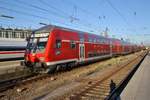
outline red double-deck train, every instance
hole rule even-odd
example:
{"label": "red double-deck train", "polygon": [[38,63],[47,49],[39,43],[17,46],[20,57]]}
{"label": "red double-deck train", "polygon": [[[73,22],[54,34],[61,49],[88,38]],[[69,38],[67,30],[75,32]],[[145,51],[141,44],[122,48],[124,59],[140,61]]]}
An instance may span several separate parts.
{"label": "red double-deck train", "polygon": [[28,67],[35,71],[42,71],[49,72],[62,68],[69,68],[77,65],[80,64],[106,58],[111,57],[114,55],[126,54],[131,53],[137,51],[141,49],[139,46],[117,39],[108,38],[101,36],[97,35],[70,29],[51,25],[46,26],[34,31],[30,37],[28,41],[28,42],[25,54],[25,59],[24,64]]}

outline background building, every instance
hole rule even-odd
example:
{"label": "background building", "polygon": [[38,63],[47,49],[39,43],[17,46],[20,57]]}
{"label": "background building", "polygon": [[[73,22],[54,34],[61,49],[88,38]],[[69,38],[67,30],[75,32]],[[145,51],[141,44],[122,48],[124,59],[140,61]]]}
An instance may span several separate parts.
{"label": "background building", "polygon": [[17,39],[21,38],[19,39],[25,39],[26,38],[31,34],[32,30],[28,29],[19,29],[15,28],[17,29],[7,28],[2,28],[1,26],[0,31],[0,38],[19,38]]}

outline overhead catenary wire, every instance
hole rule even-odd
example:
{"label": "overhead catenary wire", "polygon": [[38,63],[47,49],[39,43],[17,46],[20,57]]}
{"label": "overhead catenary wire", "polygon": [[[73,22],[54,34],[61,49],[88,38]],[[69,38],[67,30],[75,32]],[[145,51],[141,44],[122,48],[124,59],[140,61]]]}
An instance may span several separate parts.
{"label": "overhead catenary wire", "polygon": [[106,0],[106,1],[118,14],[124,21],[128,27],[129,26],[131,29],[132,27],[135,33],[136,31],[136,29],[134,29],[134,25],[127,21],[127,20],[123,14],[109,1],[111,0]]}
{"label": "overhead catenary wire", "polygon": [[[57,14],[57,17],[66,18],[64,19],[69,19],[73,18],[75,20],[80,20],[74,17],[69,15],[61,10],[55,7],[48,4],[42,0],[39,0],[39,2],[41,2],[43,4],[48,6],[49,7],[53,8],[53,9],[58,11],[56,12],[55,12],[51,10],[39,7],[39,6],[31,4],[18,0],[15,0],[19,3],[21,3],[33,8],[34,8],[44,11],[48,13],[51,12],[50,15],[52,13],[55,17]],[[61,15],[60,13],[61,11]],[[63,13],[63,14],[62,15],[62,13]]]}
{"label": "overhead catenary wire", "polygon": [[83,8],[76,4],[72,1],[68,0],[62,0],[65,2],[72,5],[77,7],[77,8],[81,10],[79,11],[81,11],[86,14],[87,14],[93,18],[95,18],[95,16],[98,20],[99,18],[99,16],[91,12],[86,9]]}
{"label": "overhead catenary wire", "polygon": [[65,18],[69,18],[64,15],[61,15],[61,14],[48,9],[43,8],[36,5],[25,2],[18,0],[14,0],[17,2],[21,4],[26,5],[29,7],[31,7],[42,11],[50,14],[56,16],[57,14],[57,17]]}
{"label": "overhead catenary wire", "polygon": [[[39,2],[45,5],[50,8],[54,9],[54,10],[58,11],[58,12],[63,14],[70,18],[71,22],[70,20],[71,23],[73,21],[71,20],[79,22],[80,24],[90,28],[92,27],[88,25],[92,24],[90,23],[86,21],[86,22],[74,16],[72,16],[62,10],[57,8],[53,6],[49,3],[48,3],[43,0],[38,0]],[[75,6],[76,8],[76,5],[72,5]],[[91,25],[94,26],[96,25]],[[76,13],[77,13],[77,12],[76,11]],[[97,30],[97,29],[96,28],[96,30]]]}
{"label": "overhead catenary wire", "polygon": [[[84,21],[82,21],[74,17],[72,17],[68,15],[67,16],[65,12],[65,15],[63,14],[64,15],[60,14],[60,10],[58,14],[58,12],[54,12],[54,11],[48,9],[42,8],[34,4],[35,5],[31,4],[18,0],[14,0],[17,1],[19,3],[23,4],[36,9],[40,9],[39,10],[47,12],[47,13],[52,11],[54,16],[56,16],[57,13],[57,17],[66,18],[64,19],[69,19],[73,18],[73,19],[78,21],[79,23],[80,24],[86,26],[84,27],[92,28],[88,25],[91,24]],[[52,7],[56,9],[55,10],[57,9],[54,7]],[[59,10],[58,7],[57,10]],[[94,26],[93,24],[92,26]],[[42,2],[43,2],[43,1],[42,0]],[[47,6],[48,6],[48,5],[47,4]],[[51,6],[50,5],[50,7],[51,7]],[[61,10],[61,12],[62,12],[62,11]],[[64,12],[63,11],[63,13],[64,13]]]}
{"label": "overhead catenary wire", "polygon": [[[38,19],[43,19],[43,20],[46,20],[49,21],[50,24],[50,20],[49,20],[50,18],[47,18],[39,15],[46,14],[45,12],[42,12],[37,9],[34,9],[33,11],[37,12],[38,11],[38,15],[32,13],[32,14],[28,12],[22,11],[21,9],[18,9],[18,10],[13,10],[14,9],[6,8],[6,7],[4,7],[2,9],[6,10],[11,12],[14,12],[18,14],[24,15],[24,16],[30,16]],[[15,4],[15,3],[10,3],[6,1],[2,1],[3,4],[6,4],[9,5],[11,7],[11,6],[14,6],[20,8],[20,7],[27,10],[32,10],[30,8],[26,6],[25,7],[19,4]],[[33,20],[30,19],[27,19],[27,17],[25,17],[24,19],[27,19],[27,21],[33,22]],[[39,14],[40,12],[41,14]],[[37,23],[39,23],[38,21]],[[49,13],[46,13],[49,14]],[[21,11],[20,11],[21,10]],[[54,15],[55,16],[55,15]],[[17,17],[18,18],[18,17]],[[42,18],[41,18],[42,17]],[[17,19],[18,20],[18,19]]]}
{"label": "overhead catenary wire", "polygon": [[48,3],[43,0],[38,0],[41,4],[45,5],[49,8],[50,8],[60,13],[69,18],[71,19],[69,20],[75,20],[79,21],[79,18],[77,18],[74,16],[72,16],[62,10],[55,7]]}
{"label": "overhead catenary wire", "polygon": [[10,11],[21,14],[31,16],[37,18],[49,20],[48,18],[36,15],[25,12],[12,9],[0,6],[0,9],[4,9],[5,10]]}
{"label": "overhead catenary wire", "polygon": [[[50,24],[50,18],[44,17],[43,16],[35,15],[35,14],[27,13],[27,12],[19,11],[19,10],[14,10],[14,9],[6,8],[6,7],[2,7],[0,6],[0,9],[6,10],[11,12],[14,12],[25,16],[30,16],[38,19],[43,19],[49,21]],[[62,23],[62,24],[65,24],[65,23]],[[32,20],[30,20],[31,22]],[[39,22],[37,22],[38,24]],[[61,23],[60,21],[59,23]],[[55,22],[56,22],[56,21]],[[58,23],[58,22],[57,22]]]}
{"label": "overhead catenary wire", "polygon": [[45,5],[50,8],[59,12],[60,14],[60,12],[65,16],[69,16],[70,18],[70,15],[62,10],[57,8],[53,6],[49,3],[48,3],[43,0],[38,0],[41,4]]}
{"label": "overhead catenary wire", "polygon": [[[70,4],[68,5],[72,5],[76,7],[77,7],[77,9],[81,11],[83,13],[89,16],[90,18],[98,20],[97,22],[99,23],[99,20],[101,20],[100,15],[97,15],[92,12],[88,11],[88,10],[81,7],[76,4],[72,1],[68,0],[62,0],[63,2],[64,4],[64,2]],[[86,21],[87,22],[89,27],[94,26],[97,31],[99,32],[99,26],[96,26],[91,23]],[[86,22],[84,21],[80,19],[81,22]],[[105,19],[104,17],[103,19]]]}
{"label": "overhead catenary wire", "polygon": [[[30,16],[36,18],[45,20],[50,21],[50,18],[48,18],[44,16],[44,17],[39,15],[33,14],[32,12],[32,14],[28,12],[20,11],[18,10],[20,9],[16,10],[9,8],[4,7],[0,7],[2,9],[13,12],[21,14],[25,16]],[[82,25],[82,26],[87,28],[91,30],[91,27],[92,25],[93,29],[97,30],[94,25],[90,24],[92,23],[83,22],[85,21],[80,21],[77,23]],[[35,5],[28,5],[28,7],[32,7],[32,8],[40,10],[40,12],[44,11],[46,13],[47,11],[47,14],[49,10],[50,12],[50,10],[43,8],[39,7],[34,4]],[[70,17],[69,15],[65,16],[67,15],[64,15],[66,19]],[[21,1],[22,2],[22,5],[27,5],[25,3]],[[53,15],[58,17],[60,15],[54,15],[53,13]],[[60,12],[63,12],[65,14],[67,13],[62,11]],[[21,2],[19,0],[15,0],[17,1]],[[62,17],[61,17],[59,18],[64,18]],[[54,6],[53,8],[55,8]],[[59,10],[58,8],[57,10]]]}
{"label": "overhead catenary wire", "polygon": [[[76,6],[81,12],[89,16],[90,18],[98,20],[98,21],[97,20],[98,24],[102,24],[100,23],[99,23],[100,21],[101,23],[103,18],[105,21],[106,17],[105,15],[98,15],[82,7],[81,7],[72,1],[70,0],[61,0],[64,2],[68,3],[70,5]],[[99,29],[100,27],[99,28],[100,25],[94,27],[98,27],[95,29],[99,32],[97,33],[100,33]],[[102,0],[101,3],[101,4],[105,3],[105,0]],[[81,19],[80,18],[80,20],[81,20]],[[90,25],[90,24],[89,23],[89,25]]]}
{"label": "overhead catenary wire", "polygon": [[124,18],[124,14],[123,16],[118,9],[109,1],[111,0],[104,0],[111,6],[112,10],[113,8],[114,10],[123,20],[127,25],[130,25],[127,21],[125,17]]}
{"label": "overhead catenary wire", "polygon": [[[20,13],[20,11],[7,8],[3,7],[0,7],[0,9],[2,9],[13,12],[25,15],[26,16],[31,16],[35,18],[41,19],[45,19],[48,20],[48,18],[35,15],[29,13],[23,12],[21,11]],[[59,21],[60,22],[57,21],[56,23],[56,20],[54,25],[61,24],[64,26],[68,26],[67,27],[71,25],[72,24],[69,24],[63,23]],[[38,25],[40,22],[37,22]],[[78,27],[76,26],[76,28],[80,28]],[[83,27],[88,28],[86,26]],[[7,26],[9,26],[8,24]],[[75,26],[74,25],[74,27],[75,27]]]}

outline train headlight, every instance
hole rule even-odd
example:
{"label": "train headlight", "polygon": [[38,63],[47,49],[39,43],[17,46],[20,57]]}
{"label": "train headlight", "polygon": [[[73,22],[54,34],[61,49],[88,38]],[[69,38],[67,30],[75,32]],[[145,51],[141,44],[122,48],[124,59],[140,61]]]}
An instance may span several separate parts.
{"label": "train headlight", "polygon": [[42,63],[44,61],[44,57],[40,57],[39,59]]}
{"label": "train headlight", "polygon": [[32,56],[35,56],[35,53],[33,53]]}
{"label": "train headlight", "polygon": [[27,56],[25,60],[28,61],[29,60]]}

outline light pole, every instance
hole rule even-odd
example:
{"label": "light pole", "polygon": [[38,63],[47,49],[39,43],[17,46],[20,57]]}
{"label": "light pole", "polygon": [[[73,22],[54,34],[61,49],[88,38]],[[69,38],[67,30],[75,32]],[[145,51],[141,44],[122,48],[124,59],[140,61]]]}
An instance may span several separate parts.
{"label": "light pole", "polygon": [[11,19],[15,19],[14,18],[13,16],[4,15],[0,15],[0,17]]}
{"label": "light pole", "polygon": [[41,25],[45,25],[46,26],[48,24],[40,22],[39,24]]}

